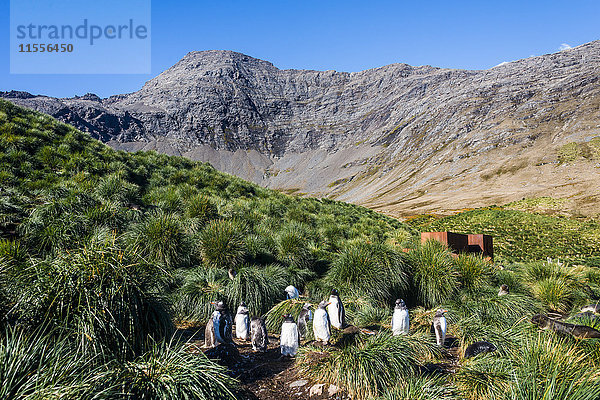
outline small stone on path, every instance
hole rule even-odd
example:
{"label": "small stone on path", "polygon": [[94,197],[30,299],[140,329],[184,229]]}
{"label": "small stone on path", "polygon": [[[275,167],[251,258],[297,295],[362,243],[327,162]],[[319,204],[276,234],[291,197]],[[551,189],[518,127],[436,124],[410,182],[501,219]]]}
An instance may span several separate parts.
{"label": "small stone on path", "polygon": [[300,387],[305,385],[309,382],[306,380],[297,380],[289,384],[289,387],[293,388],[296,387]]}
{"label": "small stone on path", "polygon": [[309,396],[311,397],[314,396],[321,396],[323,393],[323,388],[325,384],[316,384],[310,388]]}
{"label": "small stone on path", "polygon": [[328,396],[330,397],[338,393],[341,389],[335,385],[333,385],[333,384],[329,386],[328,391]]}

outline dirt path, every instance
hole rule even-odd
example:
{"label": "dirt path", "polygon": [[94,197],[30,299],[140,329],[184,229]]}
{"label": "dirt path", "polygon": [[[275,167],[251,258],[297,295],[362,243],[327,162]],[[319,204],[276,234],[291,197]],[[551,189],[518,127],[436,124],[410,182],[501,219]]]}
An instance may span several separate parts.
{"label": "dirt path", "polygon": [[[240,397],[244,400],[299,400],[303,399],[318,400],[349,400],[343,392],[339,392],[330,396],[328,392],[328,385],[322,385],[320,395],[310,394],[310,390],[316,384],[300,377],[294,366],[294,359],[280,356],[279,337],[275,335],[269,335],[269,344],[266,352],[255,352],[252,348],[251,343],[242,340],[234,339],[235,346],[240,355],[232,358],[232,363],[227,365],[232,376],[240,381],[242,392]],[[455,341],[451,338],[447,338],[447,345],[446,362],[430,365],[427,369],[454,373],[458,367],[458,356]],[[180,333],[185,340],[189,340],[199,346],[204,344],[204,327],[179,329]]]}
{"label": "dirt path", "polygon": [[[301,399],[322,400],[326,399],[337,400],[343,400],[347,398],[340,394],[329,397],[325,386],[322,395],[309,396],[312,383],[299,377],[294,367],[294,359],[281,356],[279,346],[279,336],[269,335],[269,344],[266,352],[255,352],[252,348],[251,343],[241,340],[233,339],[240,357],[234,357],[232,363],[227,365],[232,376],[240,381],[242,390],[242,400],[296,400]],[[204,343],[204,327],[187,327],[178,329],[183,339],[187,340],[201,347]]]}

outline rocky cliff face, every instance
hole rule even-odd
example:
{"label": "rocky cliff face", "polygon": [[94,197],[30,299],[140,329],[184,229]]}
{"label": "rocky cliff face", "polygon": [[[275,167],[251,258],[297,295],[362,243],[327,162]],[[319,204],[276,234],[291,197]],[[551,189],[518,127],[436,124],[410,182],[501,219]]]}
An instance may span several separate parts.
{"label": "rocky cliff face", "polygon": [[129,150],[150,149],[211,162],[215,167],[269,187],[321,196],[331,196],[401,215],[427,211],[443,211],[509,201],[524,197],[549,195],[573,198],[573,205],[583,210],[595,209],[600,179],[600,160],[594,156],[570,158],[568,163],[557,162],[563,145],[574,142],[584,145],[600,134],[600,41],[553,54],[525,59],[478,72],[396,64],[354,73],[277,69],[271,63],[229,51],[192,52],[136,92],[102,99],[90,94],[78,98],[58,99],[6,91],[1,96],[67,122],[116,148]]}

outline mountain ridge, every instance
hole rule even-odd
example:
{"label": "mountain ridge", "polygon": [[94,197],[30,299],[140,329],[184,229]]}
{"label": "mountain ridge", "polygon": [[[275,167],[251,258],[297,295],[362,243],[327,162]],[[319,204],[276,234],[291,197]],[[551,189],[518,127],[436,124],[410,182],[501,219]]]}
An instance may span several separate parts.
{"label": "mountain ridge", "polygon": [[441,212],[513,201],[525,197],[552,195],[574,199],[572,206],[587,213],[597,212],[594,204],[599,192],[596,159],[580,157],[567,164],[559,162],[560,148],[571,143],[586,143],[600,134],[600,91],[597,84],[600,65],[600,40],[560,52],[515,61],[484,70],[464,70],[410,65],[398,63],[358,72],[279,69],[271,63],[235,52],[214,50],[187,53],[181,60],[148,82],[137,92],[99,99],[92,94],[66,99],[0,93],[13,102],[45,112],[86,132],[120,150],[153,150],[210,162],[217,168],[268,187],[315,196],[328,196],[399,215],[421,212]]}

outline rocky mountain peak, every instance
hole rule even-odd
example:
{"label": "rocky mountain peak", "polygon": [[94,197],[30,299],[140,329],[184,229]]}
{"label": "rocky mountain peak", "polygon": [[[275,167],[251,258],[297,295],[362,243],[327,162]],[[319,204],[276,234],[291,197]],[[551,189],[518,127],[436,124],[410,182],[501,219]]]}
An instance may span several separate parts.
{"label": "rocky mountain peak", "polygon": [[568,180],[557,159],[562,145],[588,142],[600,134],[600,40],[568,50],[506,63],[487,70],[475,71],[395,64],[358,72],[280,70],[271,63],[236,52],[215,50],[191,52],[136,92],[98,101],[89,97],[61,99],[2,93],[13,102],[46,112],[85,131],[115,147],[128,150],[151,149],[211,162],[215,167],[271,187],[322,196],[332,196],[377,208],[396,210],[397,204],[417,210],[465,207],[546,194],[569,186],[565,194],[578,196],[588,192],[592,175],[598,183],[597,170],[588,166],[579,178]]}

